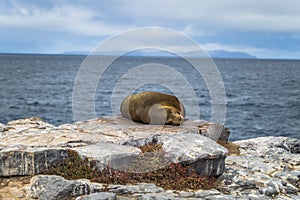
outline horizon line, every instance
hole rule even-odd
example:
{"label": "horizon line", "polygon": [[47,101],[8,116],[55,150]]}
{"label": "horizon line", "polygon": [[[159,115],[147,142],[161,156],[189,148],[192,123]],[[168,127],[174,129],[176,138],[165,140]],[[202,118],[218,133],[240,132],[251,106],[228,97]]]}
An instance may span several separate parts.
{"label": "horizon line", "polygon": [[[78,53],[75,51],[74,53],[70,52],[55,53],[35,52],[0,52],[0,55],[40,55],[59,56],[89,56],[91,55],[87,52],[88,53]],[[259,60],[300,60],[300,58],[284,58],[264,57],[256,57],[256,56],[252,58],[250,57],[244,57],[246,58],[240,57],[228,57],[210,56],[210,55],[207,57],[214,59],[236,59]],[[120,56],[129,57],[153,57],[172,58],[176,58],[176,56],[164,55],[122,55]],[[117,56],[113,54],[100,54],[98,55],[92,55],[95,56]],[[199,58],[201,57],[197,57],[191,56],[191,58]]]}

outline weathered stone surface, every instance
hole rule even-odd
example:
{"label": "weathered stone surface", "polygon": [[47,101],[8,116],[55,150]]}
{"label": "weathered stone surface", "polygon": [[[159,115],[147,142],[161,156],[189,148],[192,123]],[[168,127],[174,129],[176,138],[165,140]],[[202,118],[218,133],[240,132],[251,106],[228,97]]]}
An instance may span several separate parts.
{"label": "weathered stone surface", "polygon": [[57,127],[42,121],[38,118],[31,118],[12,121],[7,124],[0,137],[0,176],[29,175],[37,174],[66,157],[69,149],[76,151],[82,158],[86,158],[90,161],[95,161],[98,168],[102,169],[109,165],[111,167],[118,170],[131,170],[140,171],[131,166],[132,160],[136,158],[141,151],[138,147],[154,141],[161,142],[166,153],[166,157],[170,158],[170,163],[158,163],[156,167],[147,170],[152,170],[163,167],[172,162],[184,162],[190,165],[195,169],[197,173],[210,176],[217,176],[223,173],[224,169],[224,161],[227,154],[227,150],[208,138],[198,134],[198,128],[195,124],[205,124],[203,121],[189,122],[182,126],[163,126],[147,125],[135,123],[127,119],[120,117],[115,118],[111,117],[103,117],[101,118],[70,124],[65,124]]}
{"label": "weathered stone surface", "polygon": [[116,200],[116,195],[115,193],[105,192],[102,192],[98,193],[94,193],[84,196],[75,198],[77,199],[75,200]]}
{"label": "weathered stone surface", "polygon": [[228,152],[228,150],[210,139],[201,135],[197,134],[185,133],[187,134],[175,134],[171,136],[167,135],[158,136],[158,142],[163,144],[163,148],[166,152],[166,156],[174,163],[183,163],[191,165],[193,167],[197,174],[206,175],[219,176],[224,172],[225,166],[225,158]]}
{"label": "weathered stone surface", "polygon": [[240,146],[241,156],[228,156],[226,160],[226,168],[224,174],[219,179],[223,182],[223,186],[220,187],[220,191],[236,195],[245,195],[249,194],[260,195],[270,197],[282,198],[282,195],[287,197],[289,199],[294,199],[294,197],[299,195],[300,185],[300,153],[294,153],[293,149],[299,142],[299,140],[285,137],[261,137],[240,141],[233,142]]}
{"label": "weathered stone surface", "polygon": [[70,199],[70,197],[75,197],[92,193],[99,190],[99,188],[93,188],[93,187],[89,181],[84,179],[73,181],[67,180],[59,176],[51,175],[53,176],[46,176],[40,175],[33,178],[32,177],[31,184],[31,198],[35,198],[43,200],[66,199]]}
{"label": "weathered stone surface", "polygon": [[136,157],[141,151],[139,148],[131,146],[123,145],[116,144],[107,142],[98,142],[98,143],[86,146],[73,148],[73,150],[77,151],[79,155],[80,155],[85,158],[87,158],[91,161],[95,161],[98,168],[101,170],[109,166],[115,169],[122,170],[126,170],[131,164],[132,159]]}
{"label": "weathered stone surface", "polygon": [[160,187],[155,186],[154,184],[144,183],[139,183],[136,185],[112,185],[109,187],[108,188],[109,191],[115,193],[119,195],[125,195],[139,193],[157,193],[165,191]]}
{"label": "weathered stone surface", "polygon": [[[166,156],[173,162],[181,162],[188,163],[192,166],[200,160],[202,164],[205,159],[213,159],[221,163],[218,159],[225,159],[226,150],[211,140],[198,134],[198,126],[202,121],[187,121],[184,126],[177,127],[130,124],[123,118],[114,119],[109,117],[105,117],[82,122],[63,125],[57,127],[43,122],[36,118],[13,121],[4,126],[3,130],[0,134],[0,172],[3,176],[36,174],[44,167],[48,167],[53,163],[65,157],[68,149],[76,150],[81,156],[97,162],[99,169],[109,163],[112,167],[129,166],[131,158],[137,156],[140,152],[139,146],[149,143],[161,143]],[[239,146],[240,154],[228,156],[225,161],[225,172],[218,178],[221,183],[216,189],[210,190],[188,191],[175,191],[165,190],[153,184],[143,183],[132,185],[104,185],[97,183],[93,183],[88,180],[67,180],[58,176],[48,176],[42,175],[34,176],[30,181],[23,181],[13,178],[0,178],[0,199],[68,199],[72,198],[85,199],[185,199],[299,199],[300,189],[300,161],[299,146],[300,140],[283,137],[263,137],[233,142]],[[220,167],[216,167],[217,164],[206,164],[207,168],[213,167],[222,171]],[[207,169],[202,166],[196,166],[201,172]],[[209,170],[208,174],[219,174],[219,172]]]}
{"label": "weathered stone surface", "polygon": [[207,137],[216,141],[220,141],[227,142],[229,138],[230,132],[224,125],[217,123],[201,123],[203,124],[199,124],[198,128],[199,130],[199,134]]}
{"label": "weathered stone surface", "polygon": [[19,145],[20,146],[13,146],[4,148],[0,150],[0,176],[28,175],[32,175],[41,173],[44,170],[56,164],[58,161],[67,157],[67,153],[66,149],[58,148],[48,148],[40,147],[33,148],[29,147],[27,148],[23,146]]}

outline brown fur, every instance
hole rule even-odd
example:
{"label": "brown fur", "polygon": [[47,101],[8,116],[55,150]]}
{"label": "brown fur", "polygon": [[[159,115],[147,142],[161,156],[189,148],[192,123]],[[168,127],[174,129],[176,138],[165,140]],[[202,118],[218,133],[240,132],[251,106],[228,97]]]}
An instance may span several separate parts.
{"label": "brown fur", "polygon": [[137,122],[141,122],[147,124],[161,124],[180,125],[184,121],[185,113],[184,107],[177,97],[171,95],[155,92],[142,92],[142,93],[131,95],[126,97],[123,101],[120,108],[122,115],[127,118]]}

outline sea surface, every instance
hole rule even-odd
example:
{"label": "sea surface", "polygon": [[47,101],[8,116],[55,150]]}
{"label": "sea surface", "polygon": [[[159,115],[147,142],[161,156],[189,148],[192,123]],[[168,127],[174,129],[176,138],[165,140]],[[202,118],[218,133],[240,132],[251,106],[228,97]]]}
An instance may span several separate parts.
{"label": "sea surface", "polygon": [[[300,139],[300,60],[271,60],[249,59],[215,59],[214,61],[222,77],[226,93],[226,111],[225,126],[231,130],[230,141],[263,136],[287,136]],[[35,116],[42,118],[46,122],[57,125],[68,123],[73,123],[72,94],[77,73],[87,56],[69,55],[26,55],[0,54],[0,123],[4,124],[11,120]],[[184,77],[191,85],[196,95],[200,112],[200,119],[211,121],[211,101],[210,92],[204,80],[184,59],[173,57],[131,57],[119,57],[106,69],[99,81],[94,92],[96,116],[112,115],[112,92],[120,79],[125,79],[124,74],[135,67],[151,63],[158,63],[172,68]],[[151,90],[165,92],[170,92],[167,83],[163,86],[154,82],[136,88],[130,84],[130,88],[136,91]],[[98,56],[93,64],[97,65],[107,58]],[[185,102],[192,98],[191,94],[186,91]],[[183,87],[180,82],[172,85]],[[155,71],[149,68],[149,73]],[[161,75],[157,77],[164,79]],[[174,73],[170,73],[171,78]],[[176,82],[176,78],[172,81]]]}

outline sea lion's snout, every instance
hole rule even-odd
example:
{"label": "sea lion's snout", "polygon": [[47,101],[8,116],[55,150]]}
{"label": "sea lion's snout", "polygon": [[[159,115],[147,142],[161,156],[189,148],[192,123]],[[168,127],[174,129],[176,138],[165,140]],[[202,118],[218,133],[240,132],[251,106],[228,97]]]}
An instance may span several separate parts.
{"label": "sea lion's snout", "polygon": [[173,125],[178,126],[182,124],[184,120],[184,118],[181,114],[180,112],[172,110],[170,114],[168,115],[168,119],[167,119],[165,124],[169,124]]}

